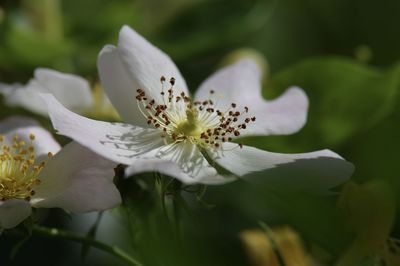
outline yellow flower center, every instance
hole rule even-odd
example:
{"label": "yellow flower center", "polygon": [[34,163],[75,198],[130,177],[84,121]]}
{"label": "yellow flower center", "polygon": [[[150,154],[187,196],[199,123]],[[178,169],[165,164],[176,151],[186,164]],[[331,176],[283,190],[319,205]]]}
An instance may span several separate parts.
{"label": "yellow flower center", "polygon": [[[13,138],[12,145],[3,144],[1,149],[0,158],[0,200],[4,201],[10,199],[20,199],[29,201],[35,193],[34,188],[41,183],[38,176],[45,164],[44,162],[38,163],[40,164],[35,163],[36,156],[33,144],[35,137],[32,133],[29,137],[30,140],[28,144],[21,140],[17,134]],[[0,135],[0,143],[4,143],[4,137]],[[51,152],[47,156],[52,157]]]}
{"label": "yellow flower center", "polygon": [[[255,117],[242,117],[249,112],[249,107],[244,107],[243,110],[239,110],[236,103],[231,103],[227,110],[222,111],[215,109],[214,101],[211,99],[214,91],[210,91],[209,99],[202,101],[194,101],[182,91],[179,95],[174,95],[174,89],[175,79],[171,78],[169,84],[169,88],[165,89],[165,85],[166,81],[165,77],[161,77],[162,88],[160,94],[161,96],[156,105],[156,99],[149,99],[146,94],[142,89],[138,89],[136,98],[138,102],[139,109],[143,115],[147,119],[147,123],[162,131],[161,137],[165,139],[166,143],[190,142],[204,148],[216,148],[220,147],[221,143],[232,140],[232,137],[240,136],[240,131],[246,129],[247,124],[255,121]],[[243,145],[239,144],[240,148]]]}
{"label": "yellow flower center", "polygon": [[197,110],[193,109],[188,109],[187,111],[186,109],[186,114],[187,118],[181,122],[176,126],[176,133],[190,137],[199,138],[204,129],[200,125],[199,121],[198,120],[198,114]]}

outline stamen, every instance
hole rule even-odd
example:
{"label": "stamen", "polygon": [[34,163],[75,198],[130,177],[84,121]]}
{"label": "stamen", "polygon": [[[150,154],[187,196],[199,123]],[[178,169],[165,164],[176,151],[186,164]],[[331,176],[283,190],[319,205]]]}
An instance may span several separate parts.
{"label": "stamen", "polygon": [[[227,110],[222,111],[215,108],[216,104],[211,97],[215,96],[215,90],[209,90],[209,98],[202,101],[194,101],[182,91],[176,96],[174,86],[177,83],[174,77],[169,78],[169,88],[164,88],[166,78],[162,75],[160,78],[161,85],[161,89],[160,93],[162,102],[158,102],[154,99],[148,99],[146,94],[143,89],[138,89],[136,97],[139,109],[142,114],[146,119],[147,123],[160,130],[160,135],[166,143],[190,142],[204,148],[220,148],[222,143],[228,141],[232,141],[232,137],[238,137],[241,135],[240,131],[246,129],[248,124],[255,121],[255,117],[242,117],[250,111],[246,105],[240,112],[237,108],[238,104],[232,102]],[[238,144],[240,148],[244,146],[242,144]]]}
{"label": "stamen", "polygon": [[[17,135],[13,136],[13,141],[11,147],[7,145],[3,145],[1,154],[0,155],[0,200],[4,201],[10,199],[21,199],[29,201],[35,193],[34,188],[41,183],[38,177],[38,175],[45,165],[45,161],[35,165],[35,160],[36,156],[34,151],[33,144],[35,138],[35,134],[29,134],[29,144],[26,143]],[[4,137],[0,135],[0,143],[4,141]],[[49,159],[53,154],[48,153]],[[29,145],[28,148],[25,147]]]}

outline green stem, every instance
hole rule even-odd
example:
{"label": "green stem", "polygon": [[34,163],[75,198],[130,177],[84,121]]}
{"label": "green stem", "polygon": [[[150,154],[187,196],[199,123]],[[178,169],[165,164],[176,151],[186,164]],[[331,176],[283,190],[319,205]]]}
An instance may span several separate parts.
{"label": "green stem", "polygon": [[155,172],[154,174],[155,182],[155,188],[159,197],[160,197],[160,206],[163,213],[166,217],[168,221],[169,219],[168,213],[167,211],[165,198],[166,196],[166,192],[165,181],[163,177],[159,172]]}
{"label": "green stem", "polygon": [[33,228],[33,233],[34,233],[40,236],[51,238],[60,239],[64,239],[72,241],[83,244],[89,245],[93,247],[103,251],[118,258],[123,261],[128,265],[137,266],[144,266],[135,259],[119,248],[115,246],[110,246],[102,242],[98,241],[94,239],[79,235],[72,232],[62,230],[54,228],[49,228],[36,225]]}
{"label": "green stem", "polygon": [[282,254],[274,238],[272,230],[267,224],[261,221],[259,221],[259,224],[260,226],[264,231],[266,235],[266,236],[271,244],[272,247],[278,260],[280,266],[286,266],[286,264]]}

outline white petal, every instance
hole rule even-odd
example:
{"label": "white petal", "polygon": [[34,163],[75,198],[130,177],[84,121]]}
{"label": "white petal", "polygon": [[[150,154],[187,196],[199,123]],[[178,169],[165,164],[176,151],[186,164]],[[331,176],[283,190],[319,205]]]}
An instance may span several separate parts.
{"label": "white petal", "polygon": [[0,81],[0,93],[3,97],[7,98],[14,90],[23,86],[24,85],[17,83],[11,84],[1,83]]}
{"label": "white petal", "polygon": [[121,117],[123,121],[137,126],[148,127],[145,117],[139,111],[136,98],[137,93],[135,89],[135,80],[132,78],[120,59],[117,49],[113,46],[107,44],[101,51],[98,58],[98,68],[101,82],[105,92],[113,105]]}
{"label": "white petal", "polygon": [[39,86],[33,79],[27,86],[19,87],[12,91],[5,99],[7,105],[15,107],[21,107],[35,113],[45,116],[47,116],[47,111],[46,107],[38,94],[38,90]]}
{"label": "white petal", "polygon": [[54,70],[48,69],[40,68],[35,70],[35,78],[39,84],[46,88],[48,92],[52,94],[64,105],[70,109],[78,112],[85,111],[92,107],[92,96],[90,86],[88,81],[76,75],[63,73]]}
{"label": "white petal", "polygon": [[136,174],[146,172],[159,172],[176,178],[182,182],[188,184],[196,183],[213,184],[221,184],[235,180],[231,177],[223,177],[217,174],[216,169],[209,164],[196,145],[185,143],[180,143],[176,144],[170,144],[151,151],[143,156],[128,167],[125,173],[127,177]]}
{"label": "white petal", "polygon": [[153,129],[145,129],[127,124],[117,123],[111,123],[94,120],[76,114],[68,110],[63,106],[50,94],[42,94],[43,98],[47,104],[49,109],[49,114],[55,129],[61,134],[70,137],[82,145],[107,158],[115,162],[129,165],[134,162],[137,156],[158,147],[162,145],[163,143],[159,130]]}
{"label": "white petal", "polygon": [[9,105],[22,107],[39,114],[47,116],[47,109],[43,101],[39,95],[39,93],[51,93],[61,102],[70,109],[71,109],[77,112],[81,112],[86,111],[92,107],[92,97],[89,83],[84,79],[75,75],[63,73],[53,70],[41,68],[35,69],[34,78],[25,86],[21,86],[10,93],[6,99]]}
{"label": "white petal", "polygon": [[291,87],[284,92],[281,96],[274,100],[261,103],[252,107],[252,111],[249,112],[250,115],[255,116],[257,120],[248,127],[248,129],[242,131],[243,132],[242,136],[257,135],[284,135],[296,133],[298,131],[305,125],[307,119],[308,105],[308,99],[304,91],[297,87]]}
{"label": "white petal", "polygon": [[53,137],[48,131],[41,127],[34,124],[38,124],[33,120],[28,118],[18,117],[12,117],[7,119],[0,122],[0,132],[4,137],[4,144],[12,145],[12,140],[15,135],[18,135],[19,139],[25,141],[28,145],[30,142],[29,135],[32,134],[35,136],[35,140],[33,142],[33,146],[35,149],[35,154],[40,162],[43,158],[47,158],[47,154],[50,152],[54,154],[58,152],[61,148],[57,141]]}
{"label": "white petal", "polygon": [[256,176],[263,176],[269,181],[302,190],[304,189],[311,190],[325,189],[333,187],[347,180],[353,172],[354,168],[352,164],[346,161],[337,154],[328,150],[324,150],[307,153],[295,154],[282,154],[269,152],[251,147],[245,146],[241,149],[238,144],[230,143],[224,143],[221,150],[210,154],[211,158],[224,168],[238,176],[248,178]]}
{"label": "white petal", "polygon": [[304,92],[300,88],[294,87],[288,89],[283,95],[276,99],[271,101],[264,100],[261,91],[261,73],[256,63],[248,59],[246,59],[220,70],[205,80],[196,93],[195,100],[205,100],[210,98],[210,89],[215,91],[211,98],[215,103],[217,109],[226,110],[232,103],[236,103],[238,111],[242,111],[246,105],[249,109],[249,113],[244,115],[248,117],[256,116],[256,121],[248,125],[247,129],[241,131],[241,136],[258,135],[270,135],[291,134],[296,132],[302,128],[306,122],[308,106],[308,99]]}
{"label": "white petal", "polygon": [[4,228],[7,229],[12,228],[16,226],[30,216],[31,212],[31,207],[29,203],[29,202],[22,200],[11,199],[4,201],[0,201],[0,228]]}
{"label": "white petal", "polygon": [[59,207],[74,212],[80,212],[97,211],[112,208],[119,204],[121,200],[119,192],[113,183],[114,171],[116,164],[103,158],[75,142],[72,142],[67,145],[57,154],[49,160],[40,175],[41,183],[35,190],[36,194],[32,197],[32,203],[34,207],[43,207],[48,208]]}
{"label": "white petal", "polygon": [[119,55],[127,70],[130,74],[134,82],[131,87],[133,96],[136,96],[136,90],[140,88],[144,90],[149,97],[154,99],[159,102],[161,98],[160,94],[161,90],[161,84],[160,79],[163,75],[167,79],[166,88],[169,88],[169,82],[170,78],[175,77],[174,91],[176,96],[182,92],[188,95],[187,85],[179,70],[169,56],[150,43],[135,31],[128,26],[124,26],[121,30],[119,35],[118,50]]}

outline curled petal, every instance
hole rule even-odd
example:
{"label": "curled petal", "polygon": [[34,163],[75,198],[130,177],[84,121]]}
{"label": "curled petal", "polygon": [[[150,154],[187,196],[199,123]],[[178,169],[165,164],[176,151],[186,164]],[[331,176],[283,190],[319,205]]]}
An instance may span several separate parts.
{"label": "curled petal", "polygon": [[102,85],[105,92],[118,113],[125,122],[142,127],[148,127],[145,117],[139,112],[137,101],[135,97],[137,93],[135,89],[135,82],[131,75],[121,60],[117,47],[106,45],[101,51],[98,58],[98,68]]}
{"label": "curled petal", "polygon": [[[249,111],[243,114],[247,117],[256,117],[256,122],[248,125],[247,129],[241,132],[241,136],[258,135],[282,135],[295,133],[303,127],[307,119],[308,103],[308,99],[303,90],[297,87],[291,87],[281,96],[274,100],[268,101],[263,98],[261,91],[261,73],[256,63],[248,59],[246,59],[218,71],[202,83],[195,96],[196,100],[202,100],[210,98],[214,101],[217,109],[226,110],[232,103],[236,104],[238,109],[242,111],[247,107]],[[215,92],[210,96],[211,90]]]}

